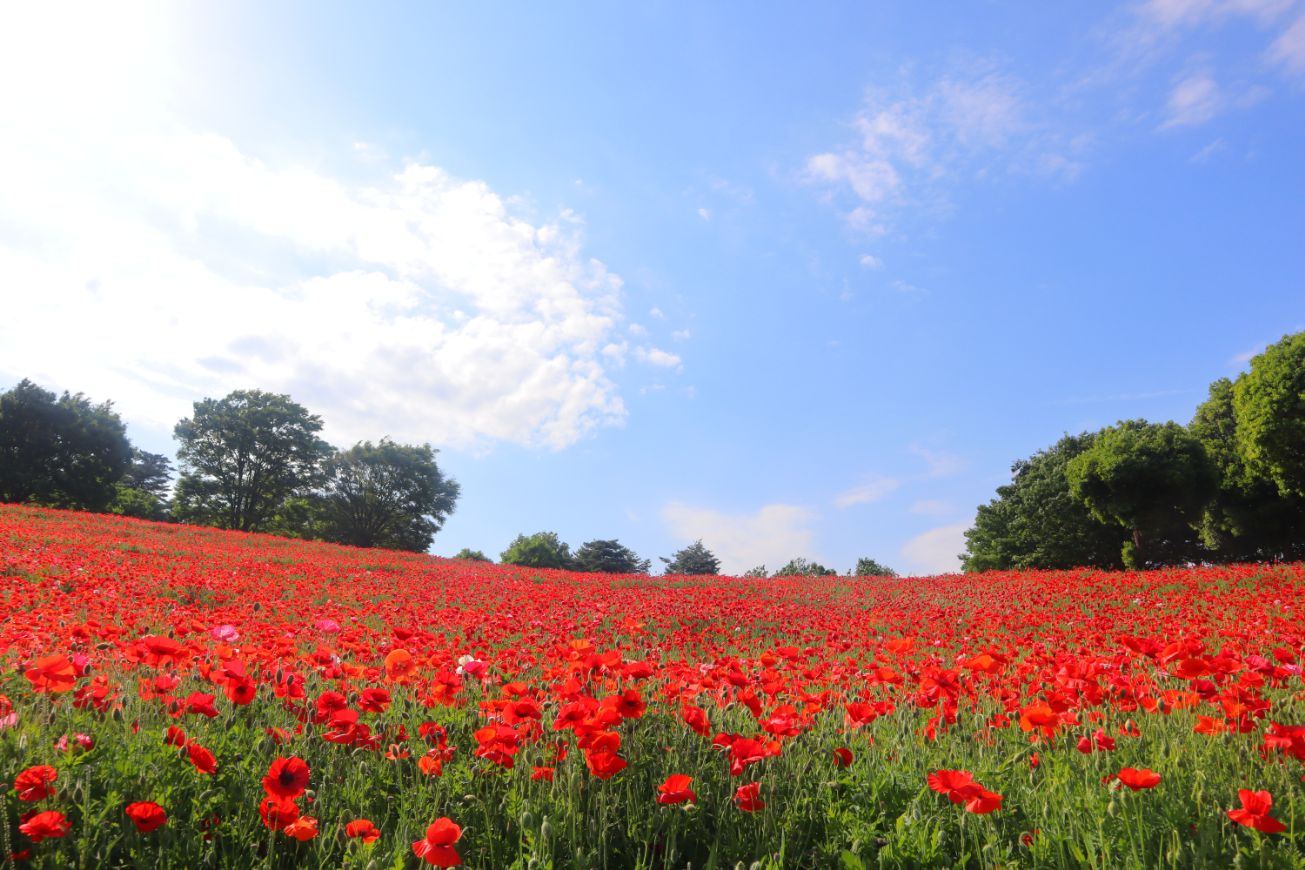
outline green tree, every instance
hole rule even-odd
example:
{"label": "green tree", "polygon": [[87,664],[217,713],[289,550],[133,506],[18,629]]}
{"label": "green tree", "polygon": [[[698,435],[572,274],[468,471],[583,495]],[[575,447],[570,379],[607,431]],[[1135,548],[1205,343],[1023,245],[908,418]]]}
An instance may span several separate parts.
{"label": "green tree", "polygon": [[663,573],[667,575],[718,575],[720,570],[720,561],[699,539],[675,553],[671,558],[658,557],[665,565]]}
{"label": "green tree", "polygon": [[630,574],[647,574],[651,564],[650,560],[640,559],[635,552],[613,540],[592,540],[581,545],[574,554],[574,570],[592,573]]}
{"label": "green tree", "polygon": [[457,553],[451,558],[456,560],[460,560],[484,562],[492,562],[492,560],[479,550],[474,550],[465,547]]}
{"label": "green tree", "polygon": [[1218,489],[1217,471],[1196,435],[1176,423],[1153,424],[1134,419],[1103,430],[1090,448],[1071,461],[1065,468],[1071,491],[1100,521],[1116,523],[1128,530],[1131,538],[1121,552],[1126,567],[1145,567],[1199,560],[1202,556],[1194,530]]}
{"label": "green tree", "polygon": [[1215,498],[1205,511],[1200,528],[1202,540],[1216,561],[1295,560],[1305,558],[1305,497],[1293,494],[1283,495],[1275,482],[1247,464],[1238,448],[1236,415],[1234,405],[1235,384],[1225,377],[1210,384],[1208,400],[1198,407],[1188,428],[1201,442],[1218,471],[1219,485]]}
{"label": "green tree", "polygon": [[322,500],[324,512],[324,539],[365,548],[376,547],[424,552],[430,548],[433,539],[455,507],[460,491],[458,483],[441,472],[436,461],[436,451],[428,445],[402,445],[383,438],[379,443],[361,442],[348,450],[336,453],[325,464],[327,484]]}
{"label": "green tree", "polygon": [[171,462],[166,455],[152,453],[133,448],[130,464],[119,483],[123,486],[152,495],[160,501],[166,501],[169,494],[173,470]]}
{"label": "green tree", "polygon": [[109,401],[96,405],[80,393],[58,396],[25,379],[10,390],[0,395],[0,502],[34,502],[54,507],[104,511],[116,496],[116,485],[131,461],[131,448],[124,425]]}
{"label": "green tree", "polygon": [[206,399],[194,403],[194,416],[182,420],[174,427],[181,473],[176,490],[174,513],[178,519],[246,531],[261,531],[289,497],[310,492],[322,481],[322,465],[332,449],[316,435],[322,429],[322,420],[284,395],[254,390],[238,390],[221,399]]}
{"label": "green tree", "polygon": [[1106,568],[1122,568],[1121,550],[1127,535],[1116,523],[1097,520],[1080,500],[1072,495],[1066,473],[1067,464],[1091,447],[1098,437],[1094,432],[1063,436],[1055,445],[1013,463],[1011,483],[998,487],[996,499],[978,508],[974,526],[966,532],[966,553],[962,554],[963,570],[972,571],[1042,568],[1059,569],[1087,566]]}
{"label": "green tree", "polygon": [[766,578],[770,576],[767,571],[766,565],[764,563],[748,570],[741,576],[749,578]]}
{"label": "green tree", "polygon": [[1236,420],[1236,443],[1241,456],[1252,470],[1273,481],[1283,495],[1305,496],[1305,332],[1287,336],[1252,359],[1249,372],[1238,380],[1233,390],[1233,404]]}
{"label": "green tree", "polygon": [[775,571],[773,576],[777,577],[788,576],[824,576],[837,575],[836,571],[802,557],[796,557]]}
{"label": "green tree", "polygon": [[548,531],[536,533],[530,536],[518,535],[500,556],[501,563],[531,567],[569,569],[574,565],[573,558],[568,545],[560,540],[555,532]]}
{"label": "green tree", "polygon": [[875,576],[896,577],[899,575],[894,570],[871,558],[863,557],[858,559],[856,566],[850,573],[851,576]]}

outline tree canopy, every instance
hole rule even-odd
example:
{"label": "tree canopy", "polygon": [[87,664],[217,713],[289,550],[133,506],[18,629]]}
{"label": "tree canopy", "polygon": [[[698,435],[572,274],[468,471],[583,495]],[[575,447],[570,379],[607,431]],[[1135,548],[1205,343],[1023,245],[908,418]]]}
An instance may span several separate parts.
{"label": "tree canopy", "polygon": [[865,576],[870,577],[874,576],[897,577],[897,572],[883,564],[872,558],[862,557],[858,559],[855,567],[849,572],[851,576]]}
{"label": "tree canopy", "polygon": [[635,552],[613,540],[592,540],[584,543],[576,551],[573,558],[573,565],[575,570],[592,573],[631,574],[647,574],[651,565],[650,560],[640,559]]}
{"label": "tree canopy", "polygon": [[1285,337],[1251,360],[1249,373],[1238,379],[1233,391],[1233,405],[1236,421],[1236,442],[1242,457],[1251,468],[1271,480],[1283,495],[1305,496],[1305,332]]}
{"label": "tree canopy", "polygon": [[1070,568],[1079,566],[1122,567],[1122,548],[1126,535],[1116,523],[1099,521],[1071,491],[1065,471],[1069,462],[1090,448],[1098,436],[1093,433],[1063,436],[1056,444],[1012,465],[1012,482],[997,488],[997,498],[978,508],[974,526],[966,532],[967,552],[961,556],[964,570],[973,571],[1037,568]]}
{"label": "tree canopy", "polygon": [[81,393],[58,396],[25,379],[0,396],[0,501],[38,503],[53,507],[104,511],[115,498],[116,486],[131,462],[131,447],[124,424],[109,402],[94,404]]}
{"label": "tree canopy", "polygon": [[796,557],[774,572],[773,576],[777,577],[788,576],[824,576],[837,575],[836,571],[802,557]]}
{"label": "tree canopy", "polygon": [[177,487],[174,512],[179,519],[246,531],[261,531],[289,496],[310,491],[322,481],[322,463],[331,453],[331,447],[317,436],[323,421],[285,395],[253,390],[236,390],[220,400],[208,398],[195,403],[192,417],[181,420],[174,429],[182,472]]}
{"label": "tree canopy", "polygon": [[557,534],[551,530],[528,535],[518,535],[501,554],[500,559],[501,563],[530,567],[567,569],[573,567],[574,562],[569,546],[560,540]]}
{"label": "tree canopy", "polygon": [[436,452],[428,445],[402,445],[383,438],[379,443],[361,442],[348,450],[335,453],[325,464],[326,487],[322,497],[323,537],[328,540],[360,547],[375,547],[425,552],[453,510],[460,492],[457,482],[443,475],[436,462]]}
{"label": "tree canopy", "polygon": [[474,550],[464,547],[451,558],[457,560],[475,561],[484,562],[491,562],[492,560],[479,550]]}
{"label": "tree canopy", "polygon": [[720,561],[711,551],[704,546],[701,540],[698,540],[676,552],[672,557],[658,557],[664,564],[663,573],[669,575],[717,575],[720,570]]}
{"label": "tree canopy", "polygon": [[1067,464],[1066,473],[1071,493],[1083,502],[1099,521],[1116,523],[1129,531],[1131,538],[1121,552],[1126,567],[1172,564],[1200,558],[1193,530],[1218,489],[1217,471],[1198,438],[1184,427],[1172,422],[1154,424],[1141,420],[1123,421],[1102,431],[1090,447]]}

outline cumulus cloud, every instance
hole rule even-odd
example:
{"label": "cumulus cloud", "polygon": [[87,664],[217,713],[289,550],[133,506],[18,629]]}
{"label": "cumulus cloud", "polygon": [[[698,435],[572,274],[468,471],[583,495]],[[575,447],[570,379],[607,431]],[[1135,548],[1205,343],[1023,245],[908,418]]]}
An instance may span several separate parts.
{"label": "cumulus cloud", "polygon": [[[583,221],[568,210],[540,220],[523,214],[489,185],[419,161],[379,171],[372,161],[362,182],[289,160],[264,161],[225,136],[185,126],[139,96],[160,69],[116,80],[110,63],[106,75],[116,86],[102,92],[94,76],[55,81],[38,94],[7,88],[0,101],[0,281],[6,288],[6,315],[0,322],[0,372],[113,400],[129,420],[167,427],[189,412],[192,400],[250,386],[288,393],[327,420],[327,436],[339,442],[383,436],[469,447],[498,441],[563,448],[597,428],[620,423],[627,413],[608,369],[620,364],[625,349],[613,339],[621,325],[620,278],[583,250]],[[43,65],[77,61],[56,53],[22,78],[39,78]],[[673,364],[655,349],[646,355],[655,365]],[[0,62],[0,74],[33,57]]]}
{"label": "cumulus cloud", "polygon": [[847,508],[855,505],[870,503],[883,499],[899,488],[899,481],[886,477],[880,477],[872,479],[848,489],[837,496],[834,500],[834,504],[840,508]]}
{"label": "cumulus cloud", "polygon": [[682,361],[678,355],[655,347],[640,347],[635,349],[635,357],[641,361],[654,366],[668,368],[680,368]]}
{"label": "cumulus cloud", "polygon": [[964,534],[973,524],[966,522],[938,527],[911,538],[901,549],[900,554],[907,571],[922,574],[939,574],[957,572],[961,569],[960,555],[965,549]]}
{"label": "cumulus cloud", "polygon": [[763,563],[773,570],[797,556],[815,557],[812,552],[814,512],[805,507],[783,504],[767,504],[752,513],[734,514],[672,502],[663,508],[662,517],[671,535],[687,542],[699,539],[721,560],[723,573],[737,575]]}

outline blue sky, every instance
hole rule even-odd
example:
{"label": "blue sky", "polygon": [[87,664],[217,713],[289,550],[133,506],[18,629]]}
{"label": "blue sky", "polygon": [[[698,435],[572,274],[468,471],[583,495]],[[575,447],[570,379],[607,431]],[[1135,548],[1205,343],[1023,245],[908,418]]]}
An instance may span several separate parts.
{"label": "blue sky", "polygon": [[922,4],[717,7],[706,4],[400,4],[242,3],[82,7],[76,12],[8,8],[0,16],[0,72],[11,85],[0,94],[0,386],[23,378],[115,401],[139,446],[172,453],[171,428],[196,399],[250,386],[288,393],[324,418],[333,443],[389,437],[433,443],[464,495],[434,547],[443,555],[468,545],[496,556],[517,533],[551,529],[573,544],[614,536],[645,556],[668,555],[699,536],[736,572],[802,555],[844,571],[863,555],[915,574],[955,570],[963,532],[1017,460],[1069,433],[1135,417],[1187,421],[1211,380],[1242,370],[1253,351],[1305,325],[1305,9],[1303,0],[1158,0],[1120,4],[977,4],[943,13]]}

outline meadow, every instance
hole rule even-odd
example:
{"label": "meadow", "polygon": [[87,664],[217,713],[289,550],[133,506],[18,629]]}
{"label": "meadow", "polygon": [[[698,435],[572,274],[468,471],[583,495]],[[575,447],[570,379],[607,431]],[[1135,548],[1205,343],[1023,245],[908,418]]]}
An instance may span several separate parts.
{"label": "meadow", "polygon": [[749,578],[592,575],[492,565],[29,507],[0,506],[0,843],[4,867],[85,867],[845,868],[882,867],[1305,867],[1305,564],[1241,565],[1140,572],[997,572],[924,578]]}

